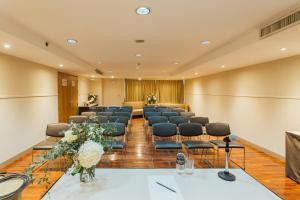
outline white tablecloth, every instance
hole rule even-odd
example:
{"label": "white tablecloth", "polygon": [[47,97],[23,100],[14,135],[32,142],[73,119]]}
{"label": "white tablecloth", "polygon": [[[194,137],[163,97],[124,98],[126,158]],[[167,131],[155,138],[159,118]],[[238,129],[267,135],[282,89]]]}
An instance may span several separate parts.
{"label": "white tablecloth", "polygon": [[[82,184],[79,180],[79,176],[74,177],[66,175],[62,176],[54,186],[49,191],[44,197],[43,200],[49,199],[58,200],[155,200],[150,198],[150,191],[152,187],[149,187],[149,177],[165,175],[169,175],[173,176],[176,183],[176,187],[180,192],[184,200],[249,200],[258,200],[281,199],[242,170],[240,169],[234,169],[230,171],[236,175],[236,182],[228,182],[218,178],[217,172],[221,170],[217,169],[196,169],[194,175],[178,175],[174,169],[96,169],[96,181],[92,184]],[[166,193],[171,191],[165,190]]]}

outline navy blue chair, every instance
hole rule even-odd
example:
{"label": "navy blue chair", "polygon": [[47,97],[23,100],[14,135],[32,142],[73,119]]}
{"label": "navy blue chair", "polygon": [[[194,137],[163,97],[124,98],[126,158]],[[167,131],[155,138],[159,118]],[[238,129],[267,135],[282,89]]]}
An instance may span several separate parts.
{"label": "navy blue chair", "polygon": [[[217,151],[218,163],[219,165],[219,149],[223,149],[226,147],[226,143],[222,140],[217,139],[220,137],[224,138],[223,137],[229,136],[231,135],[231,131],[229,125],[230,124],[222,123],[209,123],[205,125],[206,129],[206,133],[210,136],[213,136],[218,138],[215,140],[210,140],[211,143],[217,147]],[[230,152],[230,154],[232,149],[242,149],[244,157],[243,158],[243,166],[241,166],[235,162],[233,161],[231,162],[233,162],[240,167],[245,170],[245,146],[235,141],[233,141],[229,143]]]}
{"label": "navy blue chair", "polygon": [[188,121],[190,120],[186,117],[182,116],[170,116],[169,118],[169,122],[175,124],[177,125],[175,126],[179,126],[179,124],[186,123],[190,122]]}
{"label": "navy blue chair", "polygon": [[173,140],[161,140],[157,141],[156,139],[157,137],[162,138],[169,138],[175,136],[177,136],[177,129],[175,124],[167,123],[155,123],[157,124],[153,124],[153,142],[154,148],[155,150],[162,149],[173,149],[177,150],[181,149],[181,143],[178,142]]}
{"label": "navy blue chair", "polygon": [[190,120],[191,123],[198,123],[202,125],[204,128],[205,126],[205,125],[209,123],[209,118],[207,117],[194,117],[196,116],[190,118]]}
{"label": "navy blue chair", "polygon": [[143,116],[145,119],[145,113],[150,112],[156,112],[157,111],[155,107],[147,107],[149,106],[143,108]]}
{"label": "navy blue chair", "polygon": [[111,107],[106,107],[105,110],[105,112],[114,112],[112,113],[117,112],[119,112],[117,111],[121,108],[117,106],[109,106]]}
{"label": "navy blue chair", "polygon": [[176,112],[180,115],[181,112],[185,112],[185,109],[179,108],[172,108],[171,110],[172,112]]}
{"label": "navy blue chair", "polygon": [[196,113],[190,112],[181,112],[180,115],[183,116],[190,118],[196,115],[194,114]]}
{"label": "navy blue chair", "polygon": [[109,117],[107,116],[97,116],[97,121],[99,124],[108,123],[109,121]]}
{"label": "navy blue chair", "polygon": [[176,112],[164,112],[163,111],[162,116],[166,116],[168,119],[173,116],[178,116],[180,115]]}
{"label": "navy blue chair", "polygon": [[113,112],[97,112],[97,116],[108,116],[108,117],[113,115]]}
{"label": "navy blue chair", "polygon": [[119,112],[130,112],[128,113],[132,114],[133,108],[132,106],[122,106],[121,108],[120,106]]}
{"label": "navy blue chair", "polygon": [[159,107],[158,106],[157,111],[162,113],[167,112],[171,112],[171,109],[169,108],[163,107]]}
{"label": "navy blue chair", "polygon": [[126,128],[128,126],[129,120],[131,118],[124,116],[110,116],[109,118],[109,122],[114,122],[121,123],[125,124]]}
{"label": "navy blue chair", "polygon": [[160,112],[146,112],[145,115],[145,119],[148,120],[148,117],[153,116],[160,116],[163,114]]}
{"label": "navy blue chair", "polygon": [[124,116],[130,118],[131,118],[131,113],[129,112],[115,112],[114,111],[113,116]]}

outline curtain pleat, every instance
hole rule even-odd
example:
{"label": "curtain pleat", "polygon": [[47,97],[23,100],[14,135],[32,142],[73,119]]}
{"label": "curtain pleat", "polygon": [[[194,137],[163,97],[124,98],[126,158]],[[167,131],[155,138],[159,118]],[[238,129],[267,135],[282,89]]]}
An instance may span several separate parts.
{"label": "curtain pleat", "polygon": [[161,103],[183,103],[184,97],[184,88],[183,81],[181,80],[143,80],[139,81],[139,80],[126,79],[125,82],[125,92],[126,96],[125,97],[126,101],[146,101],[148,95],[154,95],[158,98],[158,102]]}

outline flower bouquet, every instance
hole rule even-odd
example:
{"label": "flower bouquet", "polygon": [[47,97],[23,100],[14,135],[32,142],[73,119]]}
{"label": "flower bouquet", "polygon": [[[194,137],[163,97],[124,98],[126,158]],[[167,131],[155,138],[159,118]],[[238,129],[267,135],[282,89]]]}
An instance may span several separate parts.
{"label": "flower bouquet", "polygon": [[[94,123],[89,123],[77,124],[71,123],[69,128],[67,131],[63,131],[64,137],[59,141],[57,145],[53,147],[50,151],[44,153],[36,160],[25,170],[25,174],[29,175],[33,181],[34,180],[33,173],[33,168],[42,166],[46,161],[50,161],[63,156],[67,158],[71,162],[65,166],[65,173],[73,175],[80,174],[80,180],[83,182],[90,182],[94,179],[95,175],[95,168],[104,153],[104,151],[108,149],[113,141],[112,137],[109,136],[115,129],[112,125],[101,125]],[[39,183],[45,182],[49,183],[48,178],[46,172],[45,175],[39,181]]]}
{"label": "flower bouquet", "polygon": [[150,104],[156,104],[157,100],[157,97],[153,94],[149,95],[147,97],[147,103]]}

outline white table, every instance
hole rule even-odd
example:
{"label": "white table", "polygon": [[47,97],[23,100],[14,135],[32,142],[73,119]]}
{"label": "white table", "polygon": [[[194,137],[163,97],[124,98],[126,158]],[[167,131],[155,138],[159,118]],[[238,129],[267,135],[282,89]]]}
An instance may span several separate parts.
{"label": "white table", "polygon": [[148,180],[152,175],[173,175],[176,181],[179,190],[182,195],[184,200],[241,200],[251,200],[256,199],[258,200],[281,199],[242,170],[240,169],[232,169],[231,172],[236,175],[236,182],[227,182],[219,178],[218,177],[217,173],[220,169],[195,169],[194,174],[192,175],[178,175],[174,169],[96,169],[96,181],[92,184],[82,184],[79,180],[79,176],[73,176],[63,175],[44,197],[43,200],[49,199],[58,200],[155,200],[150,198],[150,194]]}

